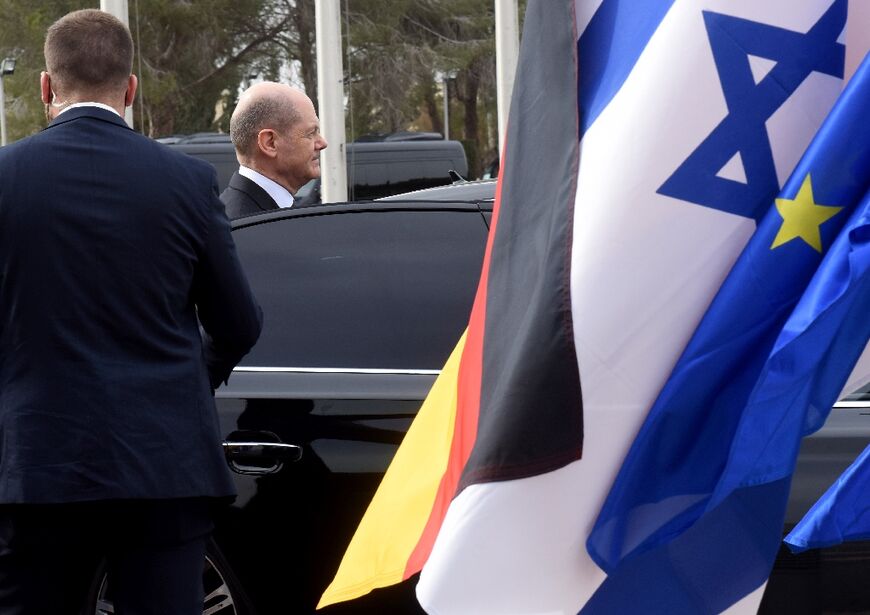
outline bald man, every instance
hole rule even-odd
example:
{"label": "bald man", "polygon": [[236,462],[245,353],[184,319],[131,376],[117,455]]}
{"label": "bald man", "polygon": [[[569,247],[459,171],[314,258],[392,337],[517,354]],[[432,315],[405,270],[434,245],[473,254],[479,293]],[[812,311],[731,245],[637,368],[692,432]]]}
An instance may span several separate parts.
{"label": "bald man", "polygon": [[312,102],[302,91],[284,84],[264,82],[253,85],[243,93],[231,118],[230,133],[240,166],[231,179],[227,188],[220,196],[226,207],[227,216],[234,218],[293,206],[295,193],[310,180],[320,177],[320,151],[327,147],[327,142],[319,130],[319,121]]}

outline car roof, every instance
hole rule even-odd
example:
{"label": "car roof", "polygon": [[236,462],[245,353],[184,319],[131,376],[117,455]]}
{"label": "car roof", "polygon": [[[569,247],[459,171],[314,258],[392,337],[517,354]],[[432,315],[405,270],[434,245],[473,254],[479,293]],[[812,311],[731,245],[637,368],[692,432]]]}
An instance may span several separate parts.
{"label": "car roof", "polygon": [[407,206],[416,209],[465,209],[472,207],[488,212],[492,207],[497,179],[474,181],[460,181],[453,184],[415,191],[368,201],[333,203],[266,211],[232,219],[232,228],[236,228],[269,221],[273,219],[299,215],[318,215],[336,213],[336,208],[341,208],[342,212],[374,210],[400,210]]}
{"label": "car roof", "polygon": [[354,213],[373,211],[385,212],[390,211],[479,211],[488,207],[481,207],[481,202],[470,200],[448,200],[440,201],[408,199],[388,202],[372,201],[364,201],[333,203],[269,210],[239,217],[230,220],[232,229],[242,228],[285,218]]}
{"label": "car roof", "polygon": [[202,144],[225,143],[231,143],[230,135],[226,133],[210,132],[201,132],[199,133],[171,135],[157,138],[156,140],[165,144]]}
{"label": "car roof", "polygon": [[420,201],[443,202],[459,202],[463,201],[474,202],[490,202],[494,201],[497,180],[493,179],[466,181],[459,181],[452,184],[425,189],[381,198],[376,201]]}

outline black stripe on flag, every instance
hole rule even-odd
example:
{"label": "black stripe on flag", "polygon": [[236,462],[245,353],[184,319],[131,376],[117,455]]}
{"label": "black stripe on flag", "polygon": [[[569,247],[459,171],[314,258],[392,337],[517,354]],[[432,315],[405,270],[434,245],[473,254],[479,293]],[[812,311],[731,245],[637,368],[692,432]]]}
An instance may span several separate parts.
{"label": "black stripe on flag", "polygon": [[480,410],[476,442],[460,482],[460,489],[472,483],[520,478],[556,469],[581,457],[583,428],[581,389],[573,335],[569,281],[573,217],[579,150],[576,58],[577,50],[573,0],[531,0],[528,5],[510,112],[501,197],[493,241],[485,317]]}

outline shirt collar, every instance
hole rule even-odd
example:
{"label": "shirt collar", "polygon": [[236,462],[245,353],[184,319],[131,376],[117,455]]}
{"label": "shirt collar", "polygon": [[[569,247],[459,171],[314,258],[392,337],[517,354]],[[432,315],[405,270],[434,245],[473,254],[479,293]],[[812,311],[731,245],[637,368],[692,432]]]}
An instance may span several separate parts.
{"label": "shirt collar", "polygon": [[83,107],[95,107],[109,111],[120,117],[121,117],[119,113],[113,108],[105,104],[97,102],[79,102],[64,107],[59,111],[57,115],[60,115],[65,112],[71,109]]}
{"label": "shirt collar", "polygon": [[288,190],[273,180],[250,168],[240,164],[239,174],[251,180],[264,189],[280,208],[288,208],[293,206],[294,202],[294,197]]}

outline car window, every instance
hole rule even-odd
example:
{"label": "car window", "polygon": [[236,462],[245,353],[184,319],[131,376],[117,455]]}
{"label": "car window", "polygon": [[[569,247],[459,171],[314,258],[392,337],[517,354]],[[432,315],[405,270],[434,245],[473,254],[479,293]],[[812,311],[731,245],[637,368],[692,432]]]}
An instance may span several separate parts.
{"label": "car window", "polygon": [[242,366],[386,369],[440,369],[466,325],[480,272],[486,238],[486,227],[475,205],[462,209],[398,209],[364,210],[349,207],[300,210],[264,222],[236,228],[233,236],[254,292],[264,311],[264,327],[259,343],[242,362]]}
{"label": "car window", "polygon": [[449,171],[452,167],[447,160],[412,159],[392,162],[387,165],[380,162],[359,163],[352,166],[350,187],[352,191],[351,198],[358,200],[370,200],[394,194],[446,184],[450,182]]}
{"label": "car window", "polygon": [[219,193],[226,189],[233,174],[240,167],[231,143],[219,142],[182,142],[168,145],[176,150],[208,162],[216,169]]}
{"label": "car window", "polygon": [[295,193],[294,198],[296,200],[307,197],[313,190],[319,182],[319,179],[312,179],[306,183]]}

